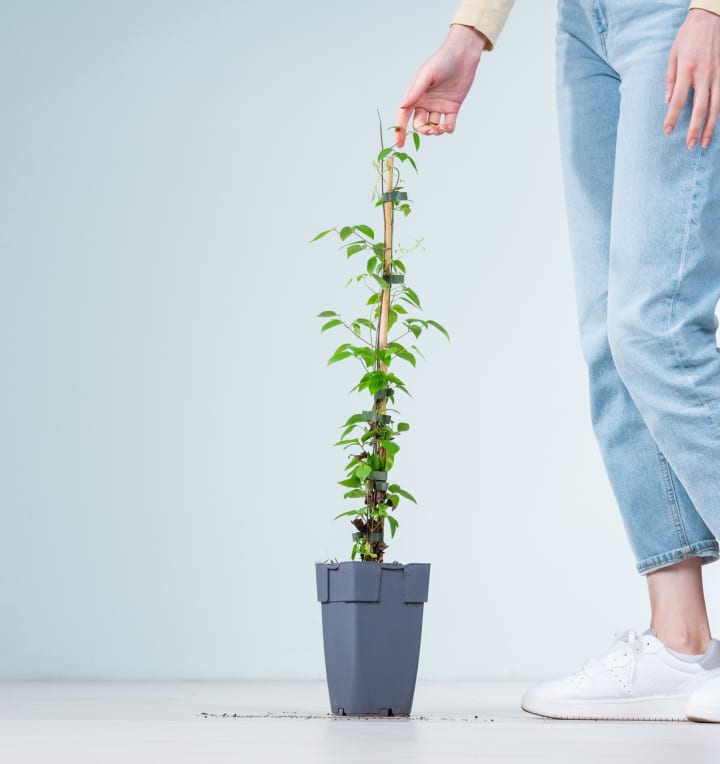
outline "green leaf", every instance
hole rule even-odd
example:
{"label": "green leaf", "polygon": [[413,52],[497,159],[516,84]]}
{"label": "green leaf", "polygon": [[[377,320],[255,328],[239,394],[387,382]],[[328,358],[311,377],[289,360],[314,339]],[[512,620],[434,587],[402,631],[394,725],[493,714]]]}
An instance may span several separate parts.
{"label": "green leaf", "polygon": [[375,355],[373,350],[369,347],[357,347],[353,349],[353,355],[362,359],[368,367],[372,367],[375,362]]}
{"label": "green leaf", "polygon": [[[352,424],[345,427],[342,434],[341,434],[339,442],[344,442],[348,435],[354,430],[362,426],[356,423],[357,424]],[[358,442],[357,438],[352,442]]]}
{"label": "green leaf", "polygon": [[396,354],[398,358],[406,361],[414,367],[416,366],[416,359],[414,355],[408,351],[403,349],[404,350],[398,350]]}
{"label": "green leaf", "polygon": [[386,281],[379,275],[373,273],[371,276],[377,281],[380,286],[382,290],[390,290],[390,284]]}
{"label": "green leaf", "polygon": [[397,454],[400,449],[399,445],[392,441],[386,440],[379,440],[380,444],[384,447],[388,454],[392,454],[393,455]]}
{"label": "green leaf", "polygon": [[386,366],[390,365],[392,358],[392,353],[385,349],[379,349],[375,351],[375,355],[378,361]]}
{"label": "green leaf", "polygon": [[339,316],[339,314],[333,311],[327,310],[320,313],[319,313],[317,317],[325,318],[330,317]]}
{"label": "green leaf", "polygon": [[355,230],[360,232],[370,239],[374,239],[375,235],[373,229],[366,225],[363,224],[355,226]]}
{"label": "green leaf", "polygon": [[414,131],[412,133],[413,142],[415,147],[415,151],[419,150],[420,144],[420,137],[418,133]]}
{"label": "green leaf", "polygon": [[353,227],[349,226],[345,226],[340,230],[339,234],[342,241],[344,241],[353,234]]}
{"label": "green leaf", "polygon": [[356,488],[345,493],[343,497],[344,499],[355,498],[364,498],[365,494],[364,490]]}
{"label": "green leaf", "polygon": [[333,228],[322,231],[322,232],[318,233],[313,239],[311,239],[309,243],[312,243],[322,238],[332,231],[337,230]]}
{"label": "green leaf", "polygon": [[449,335],[445,328],[437,322],[433,320],[428,319],[427,322],[428,325],[433,327],[439,331],[445,336],[448,341],[450,340]]}
{"label": "green leaf", "polygon": [[399,422],[396,428],[397,432],[405,432],[409,430],[411,426],[407,423],[403,422]]}
{"label": "green leaf", "polygon": [[376,370],[365,375],[363,387],[358,388],[361,389],[367,388],[371,394],[373,394],[388,386],[389,375],[381,370]]}
{"label": "green leaf", "polygon": [[421,335],[422,331],[421,327],[413,324],[409,324],[405,322],[407,329],[413,334],[416,339]]}
{"label": "green leaf", "polygon": [[360,244],[361,243],[356,243],[349,246],[346,253],[348,258],[355,254],[367,248],[367,247],[364,243]]}
{"label": "green leaf", "polygon": [[398,315],[394,307],[390,307],[388,313],[388,330],[392,329],[397,320]]}
{"label": "green leaf", "polygon": [[421,308],[420,300],[417,294],[409,287],[405,286],[403,290],[403,294],[409,299],[411,303],[415,305],[416,307]]}
{"label": "green leaf", "polygon": [[365,509],[355,509],[357,510],[352,510],[345,512],[339,514],[333,518],[335,520],[347,516],[354,516],[365,515]]}
{"label": "green leaf", "polygon": [[356,488],[361,485],[362,481],[354,475],[342,481],[338,481],[339,485],[350,488]]}
{"label": "green leaf", "polygon": [[359,464],[354,471],[354,475],[361,480],[365,480],[369,474],[373,471],[371,466],[367,464]]}
{"label": "green leaf", "polygon": [[373,293],[368,299],[366,304],[368,305],[372,305],[377,304],[378,301],[380,297],[379,293]]}
{"label": "green leaf", "polygon": [[399,524],[395,517],[391,515],[386,515],[386,518],[390,526],[391,534],[391,538],[393,538]]}
{"label": "green leaf", "polygon": [[342,320],[335,318],[337,319],[332,319],[324,324],[321,328],[321,333],[327,330],[343,324]]}
{"label": "green leaf", "polygon": [[346,351],[341,351],[333,354],[327,362],[328,366],[343,360],[349,357],[352,357],[353,353]]}
{"label": "green leaf", "polygon": [[378,269],[379,261],[377,257],[373,255],[369,258],[367,262],[366,269],[367,273],[371,275]]}
{"label": "green leaf", "polygon": [[393,484],[388,487],[388,492],[395,493],[417,504],[416,499],[409,493],[401,488],[397,484]]}
{"label": "green leaf", "polygon": [[380,151],[377,156],[377,161],[381,161],[392,152],[392,148],[387,148]]}
{"label": "green leaf", "polygon": [[358,318],[355,322],[365,327],[374,332],[378,329],[375,324],[369,320],[364,318]]}

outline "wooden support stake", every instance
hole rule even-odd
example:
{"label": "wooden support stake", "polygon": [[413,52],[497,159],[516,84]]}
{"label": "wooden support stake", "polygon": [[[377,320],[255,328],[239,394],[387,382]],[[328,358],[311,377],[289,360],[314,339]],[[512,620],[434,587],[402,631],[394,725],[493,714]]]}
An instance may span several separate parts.
{"label": "wooden support stake", "polygon": [[[394,203],[386,200],[383,204],[384,226],[384,244],[383,275],[388,276],[392,270]],[[382,290],[379,329],[378,349],[383,349],[387,347],[388,339],[390,298],[390,289]],[[388,157],[385,161],[384,186],[384,193],[392,192],[394,182],[393,157]],[[378,409],[379,413],[384,413],[386,405],[386,399],[382,399],[378,402],[382,405]],[[381,369],[387,373],[386,364],[381,364]]]}

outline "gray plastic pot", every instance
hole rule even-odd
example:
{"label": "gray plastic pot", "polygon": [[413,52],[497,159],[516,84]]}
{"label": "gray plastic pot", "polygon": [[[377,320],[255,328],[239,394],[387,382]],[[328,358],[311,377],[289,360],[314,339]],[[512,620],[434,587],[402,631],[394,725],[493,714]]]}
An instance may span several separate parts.
{"label": "gray plastic pot", "polygon": [[412,708],[419,658],[424,603],[428,598],[430,563],[400,563],[349,562],[316,563],[317,593],[321,606],[326,671],[331,711],[335,715],[409,716]]}

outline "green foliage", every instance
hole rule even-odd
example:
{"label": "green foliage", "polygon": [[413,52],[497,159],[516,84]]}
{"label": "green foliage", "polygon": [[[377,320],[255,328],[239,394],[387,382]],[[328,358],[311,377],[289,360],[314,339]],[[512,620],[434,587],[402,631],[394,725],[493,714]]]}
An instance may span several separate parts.
{"label": "green foliage", "polygon": [[[352,391],[369,397],[368,409],[353,414],[340,426],[341,434],[335,445],[353,451],[345,465],[345,478],[337,482],[345,489],[343,498],[355,503],[355,508],[336,515],[334,519],[349,517],[354,528],[351,559],[381,561],[387,545],[379,536],[386,520],[393,538],[398,527],[394,513],[402,499],[416,504],[415,497],[396,483],[389,483],[388,475],[400,450],[397,437],[411,428],[407,422],[393,422],[395,390],[410,395],[405,382],[394,372],[398,362],[414,368],[421,353],[416,344],[407,344],[419,339],[426,330],[434,329],[449,339],[447,331],[439,322],[416,315],[423,310],[419,296],[405,281],[407,255],[421,249],[421,239],[408,249],[394,245],[386,263],[386,242],[375,239],[375,229],[364,223],[326,229],[310,240],[314,242],[334,233],[338,237],[340,250],[349,258],[363,252],[367,253],[362,270],[347,283],[360,284],[371,292],[364,303],[365,314],[348,320],[333,310],[325,310],[317,315],[323,320],[321,333],[341,329],[349,333],[351,340],[338,346],[328,360],[328,366],[352,358],[361,364],[362,372]],[[416,162],[407,152],[390,147],[381,149],[374,162],[378,180],[374,195],[375,207],[384,207],[384,214],[402,213],[405,217],[412,212],[412,203],[405,196],[400,169],[406,163],[417,171]],[[392,190],[399,193],[391,200],[383,200],[383,190],[390,162],[392,167]],[[383,344],[380,328],[383,304],[387,305],[388,340]],[[415,152],[420,148],[420,135],[411,133]]]}

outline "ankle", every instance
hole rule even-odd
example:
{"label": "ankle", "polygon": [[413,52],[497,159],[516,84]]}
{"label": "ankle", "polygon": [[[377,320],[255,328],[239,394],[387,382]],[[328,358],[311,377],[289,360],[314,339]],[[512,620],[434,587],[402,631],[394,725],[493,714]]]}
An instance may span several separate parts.
{"label": "ankle", "polygon": [[701,627],[694,629],[690,629],[676,626],[664,627],[661,625],[651,624],[655,630],[658,638],[666,647],[677,652],[694,655],[704,654],[710,642],[711,638],[709,627]]}

